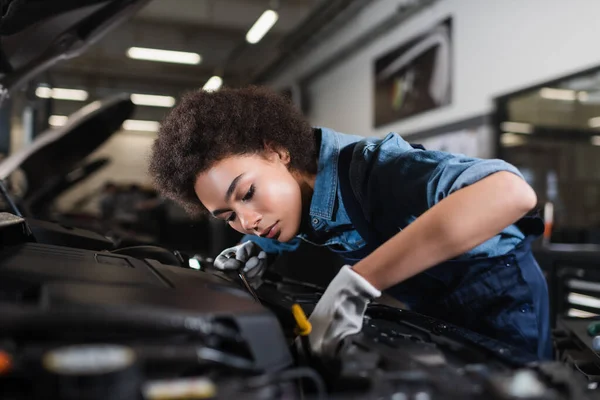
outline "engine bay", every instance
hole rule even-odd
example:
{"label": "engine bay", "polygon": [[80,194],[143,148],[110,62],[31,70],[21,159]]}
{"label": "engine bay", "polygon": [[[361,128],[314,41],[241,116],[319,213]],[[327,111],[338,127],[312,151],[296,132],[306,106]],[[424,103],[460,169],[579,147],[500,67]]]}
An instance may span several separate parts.
{"label": "engine bay", "polygon": [[24,220],[4,213],[0,256],[0,386],[5,399],[51,399],[198,399],[202,398],[287,399],[577,399],[596,398],[597,355],[563,329],[557,336],[557,361],[537,362],[534,356],[520,353],[500,342],[411,311],[375,302],[369,306],[361,333],[345,339],[337,358],[325,360],[310,353],[305,337],[298,337],[291,309],[297,303],[308,316],[324,290],[317,284],[299,281],[269,270],[253,298],[235,276],[165,264],[156,260],[157,249],[142,249],[105,251],[68,247],[47,243],[52,234],[43,235],[44,244],[31,235]]}

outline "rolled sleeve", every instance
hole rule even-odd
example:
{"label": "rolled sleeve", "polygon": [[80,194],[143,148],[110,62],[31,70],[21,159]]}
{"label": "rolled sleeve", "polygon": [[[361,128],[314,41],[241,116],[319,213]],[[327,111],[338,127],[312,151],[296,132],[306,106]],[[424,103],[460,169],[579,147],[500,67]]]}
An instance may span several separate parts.
{"label": "rolled sleeve", "polygon": [[441,161],[428,180],[427,199],[429,207],[434,205],[449,195],[458,190],[473,184],[495,173],[503,171],[510,172],[524,179],[522,175],[516,167],[502,160],[496,159],[487,160],[467,157],[459,155],[451,155]]}
{"label": "rolled sleeve", "polygon": [[397,227],[405,226],[446,197],[460,189],[473,184],[497,172],[507,171],[523,178],[517,168],[506,162],[498,159],[481,159],[445,152],[414,149],[403,139],[395,133],[378,142],[365,143],[354,156],[353,162],[356,166],[351,167],[351,173],[357,194],[367,216],[374,220],[394,222]]}

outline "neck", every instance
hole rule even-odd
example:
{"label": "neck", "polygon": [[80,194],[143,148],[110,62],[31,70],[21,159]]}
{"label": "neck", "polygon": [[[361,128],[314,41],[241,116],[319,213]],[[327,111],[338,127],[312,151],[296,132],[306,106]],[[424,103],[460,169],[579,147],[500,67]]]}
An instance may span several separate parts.
{"label": "neck", "polygon": [[[296,177],[296,179],[301,189],[302,203],[302,220],[300,230],[307,233],[312,227],[310,223],[310,208],[316,180],[317,172],[313,173],[307,172],[299,172]],[[321,129],[313,129],[314,134],[315,146],[314,151],[315,151],[313,160],[314,164],[314,170],[318,172],[318,163],[322,136]]]}
{"label": "neck", "polygon": [[310,203],[314,189],[316,178],[316,174],[304,173],[296,172],[298,173],[292,173],[299,186],[301,190],[301,193],[303,204],[308,203],[310,206]]}
{"label": "neck", "polygon": [[310,220],[309,216],[310,212],[310,208],[316,179],[316,174],[298,173],[294,174],[299,186],[300,186],[302,202],[302,219],[300,229],[301,232],[307,232],[307,228],[310,228],[310,221],[307,226],[306,221]]}

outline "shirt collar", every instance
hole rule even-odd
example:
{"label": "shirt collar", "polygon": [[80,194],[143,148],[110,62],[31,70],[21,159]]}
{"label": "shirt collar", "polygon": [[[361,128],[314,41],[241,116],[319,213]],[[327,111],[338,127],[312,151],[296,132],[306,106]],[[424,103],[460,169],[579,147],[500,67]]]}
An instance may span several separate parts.
{"label": "shirt collar", "polygon": [[315,128],[321,131],[321,141],[318,162],[318,168],[310,208],[310,212],[311,216],[323,218],[327,220],[332,220],[335,203],[337,196],[338,168],[338,161],[340,150],[340,145],[338,135],[330,129],[324,128]]}

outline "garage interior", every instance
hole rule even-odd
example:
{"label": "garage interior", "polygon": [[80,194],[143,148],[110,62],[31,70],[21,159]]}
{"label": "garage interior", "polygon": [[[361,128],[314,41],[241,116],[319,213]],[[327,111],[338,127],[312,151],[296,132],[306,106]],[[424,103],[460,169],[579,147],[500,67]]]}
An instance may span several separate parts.
{"label": "garage interior", "polygon": [[[600,52],[595,52],[600,4],[592,0],[543,0],[488,2],[470,0],[113,0],[5,0],[0,2],[0,361],[0,391],[6,399],[334,399],[600,399]],[[189,215],[179,203],[160,195],[149,173],[149,159],[163,120],[186,93],[253,86],[264,86],[288,99],[313,126],[380,140],[391,132],[427,150],[505,161],[516,167],[538,197],[533,213],[544,223],[531,249],[547,283],[553,359],[544,361],[503,341],[502,335],[484,335],[415,310],[389,293],[369,303],[359,332],[344,339],[334,358],[311,353],[307,320],[345,261],[335,253],[303,241],[294,252],[280,254],[257,285],[248,283],[244,272],[215,269],[218,253],[239,243],[243,236],[218,218]]]}

